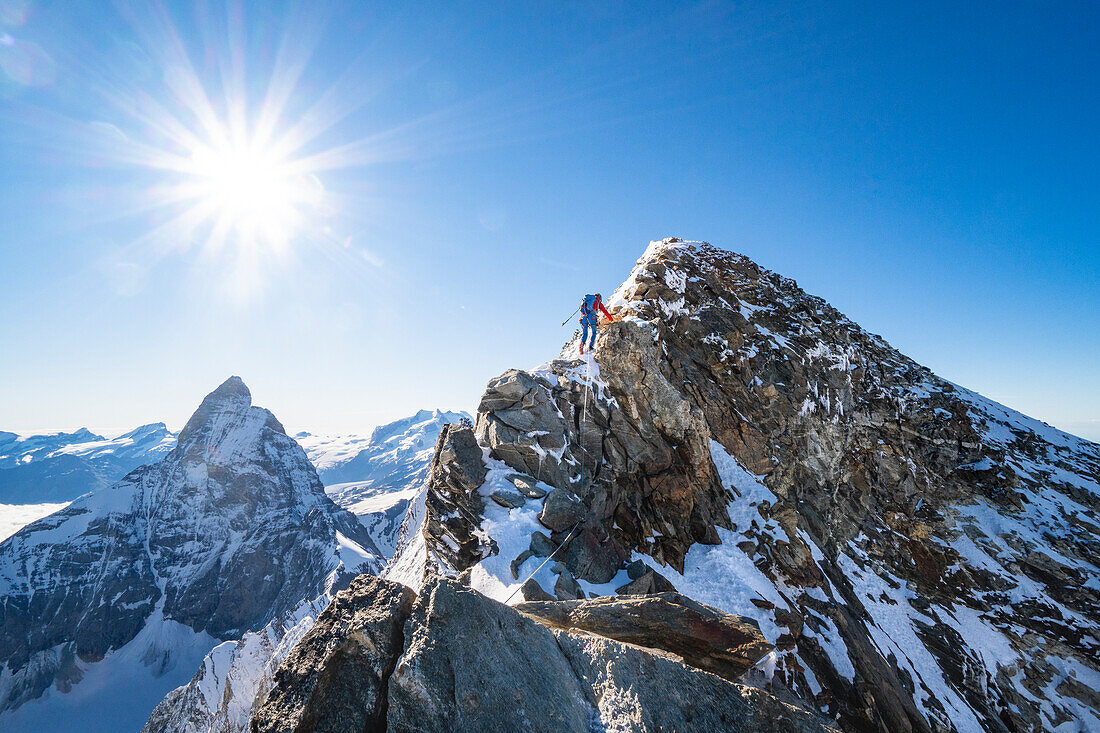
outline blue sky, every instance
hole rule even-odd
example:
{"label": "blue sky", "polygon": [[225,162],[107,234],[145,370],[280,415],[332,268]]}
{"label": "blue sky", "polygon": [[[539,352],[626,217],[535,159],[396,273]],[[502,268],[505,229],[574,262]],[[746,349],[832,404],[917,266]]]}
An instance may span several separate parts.
{"label": "blue sky", "polygon": [[[555,355],[570,331],[559,326],[584,291],[613,291],[651,239],[672,235],[711,241],[783,273],[943,376],[1069,431],[1100,440],[1100,287],[1100,170],[1099,6],[1093,3],[564,3],[474,4],[366,3],[125,3],[0,0],[0,429],[123,429],[159,419],[178,429],[206,392],[236,373],[291,431],[359,431],[425,407],[473,410],[487,381],[509,367],[530,367]],[[260,157],[279,178],[215,175],[198,151],[214,129]],[[265,205],[236,184],[254,180],[276,200],[286,232],[273,238],[240,220]],[[258,120],[271,121],[271,140],[290,140],[293,154],[274,156],[256,141]],[[231,211],[214,201],[221,193],[236,201]]]}

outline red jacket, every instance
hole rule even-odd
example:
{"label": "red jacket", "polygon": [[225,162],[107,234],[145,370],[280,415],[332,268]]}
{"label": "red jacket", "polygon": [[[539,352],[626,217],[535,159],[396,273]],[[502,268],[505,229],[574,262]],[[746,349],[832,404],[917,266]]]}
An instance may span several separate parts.
{"label": "red jacket", "polygon": [[[614,319],[604,306],[601,298],[596,298],[594,303],[595,309],[597,309],[603,313],[609,321],[613,321]],[[582,315],[579,321],[583,325],[586,314],[582,314]],[[598,313],[597,318],[598,320]]]}

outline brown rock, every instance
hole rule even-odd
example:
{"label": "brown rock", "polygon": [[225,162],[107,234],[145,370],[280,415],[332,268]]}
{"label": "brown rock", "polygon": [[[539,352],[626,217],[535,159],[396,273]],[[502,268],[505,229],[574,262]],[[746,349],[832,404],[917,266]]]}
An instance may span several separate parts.
{"label": "brown rock", "polygon": [[676,654],[689,664],[734,682],[772,649],[761,634],[755,621],[725,613],[675,593],[631,597],[604,597],[582,601],[528,602],[515,605],[516,609],[554,628],[588,632],[620,641]]}

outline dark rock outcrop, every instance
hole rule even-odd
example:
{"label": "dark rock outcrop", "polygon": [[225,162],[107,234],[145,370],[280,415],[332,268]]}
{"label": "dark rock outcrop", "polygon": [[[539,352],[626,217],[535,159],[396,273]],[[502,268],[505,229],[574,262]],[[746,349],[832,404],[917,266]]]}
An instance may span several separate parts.
{"label": "dark rock outcrop", "polygon": [[588,600],[571,600],[520,603],[515,606],[517,610],[554,628],[591,633],[638,646],[670,652],[679,656],[685,663],[732,681],[737,681],[773,648],[763,637],[756,623],[750,619],[733,616],[675,593],[663,593],[644,597],[624,598],[605,597]]}
{"label": "dark rock outcrop", "polygon": [[272,691],[252,715],[251,728],[254,733],[339,733],[343,731],[380,731],[386,728],[387,684],[404,646],[403,629],[416,595],[404,586],[367,575],[359,575],[347,589],[338,594],[313,627],[295,647],[276,673]]}
{"label": "dark rock outcrop", "polygon": [[[550,629],[531,618],[444,577],[429,580],[409,611],[408,592],[373,578],[361,578],[344,591],[288,657],[276,676],[276,683],[253,719],[252,731],[339,730],[534,732],[609,730],[624,731],[697,730],[754,733],[824,733],[833,729],[811,712],[783,703],[767,693],[698,670],[668,656],[605,638]],[[403,646],[395,644],[397,624],[403,621]]]}
{"label": "dark rock outcrop", "polygon": [[431,465],[428,482],[424,531],[434,550],[450,568],[461,571],[495,551],[492,543],[487,541],[480,527],[480,519],[484,510],[484,501],[477,491],[485,479],[486,471],[480,448],[471,429],[457,424],[448,424],[443,427]]}

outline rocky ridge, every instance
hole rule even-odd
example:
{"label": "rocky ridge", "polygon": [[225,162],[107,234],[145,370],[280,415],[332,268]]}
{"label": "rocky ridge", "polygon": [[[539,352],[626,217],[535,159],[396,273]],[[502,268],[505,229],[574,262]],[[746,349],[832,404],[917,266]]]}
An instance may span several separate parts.
{"label": "rocky ridge", "polygon": [[416,594],[405,586],[364,575],[338,596],[278,669],[273,688],[252,717],[253,733],[293,731],[468,731],[711,730],[769,732],[824,732],[832,729],[810,712],[788,705],[756,689],[727,681],[662,653],[596,636],[549,629],[521,613],[450,580],[436,576]]}
{"label": "rocky ridge", "polygon": [[565,347],[561,358],[532,371],[511,370],[490,383],[478,411],[476,433],[453,426],[443,433],[421,503],[412,505],[403,539],[386,575],[416,587],[437,572],[455,576],[493,597],[579,598],[625,591],[641,576],[728,612],[752,616],[778,652],[770,689],[781,689],[835,719],[845,730],[952,731],[1088,730],[1100,725],[1098,651],[1100,447],[1051,428],[935,376],[791,281],[744,258],[701,242],[655,241],[608,303],[618,321],[600,332],[596,360],[577,358],[576,340]]}

